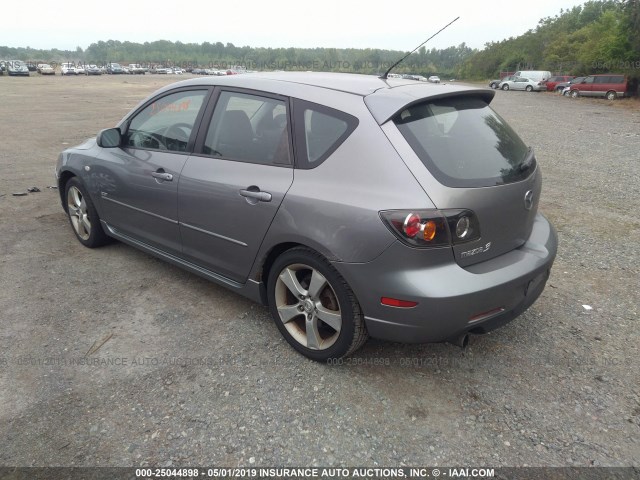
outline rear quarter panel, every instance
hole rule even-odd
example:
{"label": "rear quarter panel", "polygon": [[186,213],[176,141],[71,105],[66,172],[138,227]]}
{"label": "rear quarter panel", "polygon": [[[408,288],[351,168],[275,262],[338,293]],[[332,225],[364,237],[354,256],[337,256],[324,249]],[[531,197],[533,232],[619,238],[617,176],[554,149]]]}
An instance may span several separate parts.
{"label": "rear quarter panel", "polygon": [[367,109],[361,96],[332,92],[327,98],[310,96],[303,99],[344,111],[359,118],[359,125],[337,150],[319,166],[310,170],[295,169],[293,184],[287,194],[264,240],[255,270],[259,269],[261,259],[276,245],[286,242],[296,242],[313,248],[332,261],[353,262],[368,262],[377,257],[397,239],[381,221],[378,211],[389,209],[404,209],[433,208],[433,204],[403,162]]}

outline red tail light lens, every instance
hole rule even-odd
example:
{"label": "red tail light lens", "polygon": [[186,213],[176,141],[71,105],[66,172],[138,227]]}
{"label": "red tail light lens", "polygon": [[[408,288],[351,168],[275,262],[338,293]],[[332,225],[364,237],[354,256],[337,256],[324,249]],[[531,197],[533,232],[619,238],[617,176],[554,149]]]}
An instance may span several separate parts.
{"label": "red tail light lens", "polygon": [[432,210],[389,210],[380,212],[381,218],[393,234],[397,236],[403,243],[417,247],[441,247],[476,240],[480,237],[479,223],[476,216],[472,211],[464,209],[448,210]]}
{"label": "red tail light lens", "polygon": [[419,216],[413,213],[407,215],[402,226],[402,229],[406,236],[410,238],[414,238],[420,231],[421,227],[421,220]]}

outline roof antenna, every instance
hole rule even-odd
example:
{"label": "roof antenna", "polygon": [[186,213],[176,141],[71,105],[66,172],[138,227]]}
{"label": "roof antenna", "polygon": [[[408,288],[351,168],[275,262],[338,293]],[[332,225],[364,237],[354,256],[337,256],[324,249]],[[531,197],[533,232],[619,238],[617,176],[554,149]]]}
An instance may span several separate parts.
{"label": "roof antenna", "polygon": [[391,66],[380,78],[386,80],[391,70],[399,64],[425,44],[430,40],[436,36],[460,18],[459,16],[458,16],[441,29],[426,40],[415,48],[415,49],[408,53],[398,61]]}

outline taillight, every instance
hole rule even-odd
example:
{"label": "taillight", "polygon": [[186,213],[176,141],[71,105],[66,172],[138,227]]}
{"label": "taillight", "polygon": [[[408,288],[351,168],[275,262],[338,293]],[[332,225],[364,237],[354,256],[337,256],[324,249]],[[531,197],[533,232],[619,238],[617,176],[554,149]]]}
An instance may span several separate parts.
{"label": "taillight", "polygon": [[479,223],[474,212],[466,209],[441,210],[431,209],[429,210],[389,210],[380,212],[381,218],[393,234],[406,244],[417,247],[440,247],[469,242],[480,238],[480,232]]}

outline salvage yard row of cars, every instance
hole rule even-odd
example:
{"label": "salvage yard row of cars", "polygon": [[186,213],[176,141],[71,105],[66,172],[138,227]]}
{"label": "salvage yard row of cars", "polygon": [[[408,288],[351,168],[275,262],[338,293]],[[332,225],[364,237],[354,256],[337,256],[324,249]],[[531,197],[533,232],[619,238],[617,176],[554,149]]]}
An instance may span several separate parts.
{"label": "salvage yard row of cars", "polygon": [[581,77],[574,77],[566,75],[552,76],[549,71],[519,71],[512,75],[506,76],[501,79],[492,80],[489,84],[490,88],[505,90],[524,90],[529,92],[536,91],[554,91],[565,96],[576,98],[580,96],[603,97],[612,100],[617,98],[630,96],[633,89],[631,81],[624,74],[598,74]]}
{"label": "salvage yard row of cars", "polygon": [[94,64],[88,64],[69,62],[63,62],[58,66],[45,63],[27,63],[21,60],[0,60],[0,75],[5,74],[12,76],[29,76],[31,72],[36,72],[42,75],[55,75],[58,73],[63,76],[76,75],[128,74],[144,74],[148,73],[171,74],[181,74],[186,71],[179,67],[154,67],[150,68],[144,67],[138,64],[130,64],[127,66],[122,66],[117,63],[111,63],[101,66]]}

